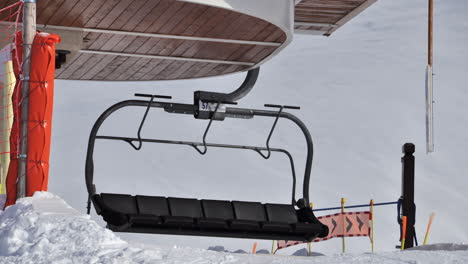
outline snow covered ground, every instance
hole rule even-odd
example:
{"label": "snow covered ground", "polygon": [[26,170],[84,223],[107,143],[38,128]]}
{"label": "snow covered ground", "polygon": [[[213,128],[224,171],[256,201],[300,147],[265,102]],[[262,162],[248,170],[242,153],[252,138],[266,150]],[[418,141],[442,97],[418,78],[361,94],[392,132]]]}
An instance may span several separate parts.
{"label": "snow covered ground", "polygon": [[36,264],[61,263],[146,263],[185,264],[189,263],[206,264],[248,263],[255,264],[271,263],[282,264],[321,263],[380,263],[384,264],[401,263],[468,263],[468,251],[466,246],[449,244],[445,245],[429,245],[425,250],[401,251],[373,254],[338,254],[316,257],[302,257],[275,255],[261,255],[222,253],[184,247],[160,247],[128,243],[119,238],[115,234],[99,225],[87,216],[80,213],[68,205],[60,198],[50,193],[36,193],[34,197],[22,199],[15,205],[7,208],[5,212],[0,212],[0,263],[32,263]]}

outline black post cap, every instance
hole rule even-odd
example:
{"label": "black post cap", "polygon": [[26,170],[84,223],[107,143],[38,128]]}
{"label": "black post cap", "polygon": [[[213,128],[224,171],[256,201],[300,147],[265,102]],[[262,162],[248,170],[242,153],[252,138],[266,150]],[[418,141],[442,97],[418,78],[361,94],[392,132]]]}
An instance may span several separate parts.
{"label": "black post cap", "polygon": [[403,146],[402,151],[404,154],[409,155],[413,154],[415,151],[415,145],[412,143],[405,143]]}

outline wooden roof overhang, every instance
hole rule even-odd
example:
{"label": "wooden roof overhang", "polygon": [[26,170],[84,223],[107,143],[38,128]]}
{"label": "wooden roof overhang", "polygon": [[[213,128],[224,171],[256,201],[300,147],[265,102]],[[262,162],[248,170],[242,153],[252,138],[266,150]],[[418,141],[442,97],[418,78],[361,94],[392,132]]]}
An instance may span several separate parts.
{"label": "wooden roof overhang", "polygon": [[329,36],[339,28],[377,1],[378,0],[296,0],[295,13],[295,32],[308,34]]}
{"label": "wooden roof overhang", "polygon": [[[290,43],[294,32],[323,35],[328,36],[377,0],[178,0],[39,0],[37,4],[37,29],[60,35],[63,41],[56,48],[71,51],[65,64],[56,71],[56,78],[70,80],[133,81],[187,79],[221,75],[248,70],[257,67],[276,54]],[[0,4],[1,9],[19,0],[2,0]]]}
{"label": "wooden roof overhang", "polygon": [[[65,64],[56,71],[56,79],[79,80],[131,81],[185,79],[220,75],[247,70],[258,66],[289,43],[292,37],[293,26],[291,20],[288,26],[278,25],[256,16],[238,11],[239,7],[231,8],[226,4],[217,6],[216,2],[224,3],[230,1],[208,0],[53,0],[39,0],[37,4],[37,29],[59,34],[63,41],[56,48],[73,51]],[[294,5],[288,0],[260,0],[264,8],[269,1],[277,3],[283,9],[275,11],[284,13],[284,8],[289,5],[292,12]],[[3,0],[0,7],[6,6],[18,0]]]}

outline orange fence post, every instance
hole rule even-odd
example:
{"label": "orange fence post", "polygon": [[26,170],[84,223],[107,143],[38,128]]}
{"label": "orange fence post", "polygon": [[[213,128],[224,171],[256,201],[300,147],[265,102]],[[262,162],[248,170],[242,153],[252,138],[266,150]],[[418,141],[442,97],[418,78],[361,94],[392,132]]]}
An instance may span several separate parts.
{"label": "orange fence post", "polygon": [[405,248],[406,233],[407,227],[407,218],[408,217],[404,216],[402,218],[402,235],[401,246],[401,250],[404,250]]}
{"label": "orange fence post", "polygon": [[256,254],[258,243],[259,242],[255,242],[252,249],[252,254]]}
{"label": "orange fence post", "polygon": [[432,213],[430,216],[429,222],[427,228],[427,229],[424,240],[423,245],[426,245],[428,240],[428,238],[432,224],[433,220],[435,216],[435,213]]}

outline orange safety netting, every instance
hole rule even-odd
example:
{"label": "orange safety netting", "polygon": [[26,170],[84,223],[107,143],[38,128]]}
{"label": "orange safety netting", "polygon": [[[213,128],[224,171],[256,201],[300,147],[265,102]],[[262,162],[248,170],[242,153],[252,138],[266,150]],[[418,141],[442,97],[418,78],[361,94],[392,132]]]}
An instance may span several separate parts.
{"label": "orange safety netting", "polygon": [[15,52],[14,46],[16,33],[17,32],[22,9],[22,2],[18,2],[0,9],[0,209],[3,208],[6,192],[6,188],[5,184],[10,162],[10,136],[13,120],[13,112],[12,95],[16,84],[16,80],[13,68],[13,52]]}
{"label": "orange safety netting", "polygon": [[[331,215],[322,216],[317,218],[322,224],[327,225],[329,229],[329,233],[327,237],[314,239],[313,242],[318,242],[328,240],[337,237],[349,237],[370,236],[370,221],[372,221],[372,214],[368,211],[361,212],[348,212],[338,213]],[[277,249],[280,249],[304,243],[307,242],[297,241],[293,241],[279,240],[277,244]]]}
{"label": "orange safety netting", "polygon": [[[55,44],[61,41],[59,35],[37,32],[32,47],[30,78],[29,105],[27,166],[26,179],[27,184],[26,195],[31,197],[35,191],[46,191],[48,182],[51,131],[53,102],[55,63]],[[7,197],[6,206],[10,205],[15,203],[17,196],[18,161],[20,134],[21,97],[22,82],[17,82],[13,96],[14,120],[10,138],[11,150],[11,160],[6,183],[7,187]],[[15,73],[18,79],[22,79],[21,66],[17,62],[22,61],[22,32],[18,32],[16,38],[16,48],[17,52],[12,55],[18,58],[13,60]]]}

